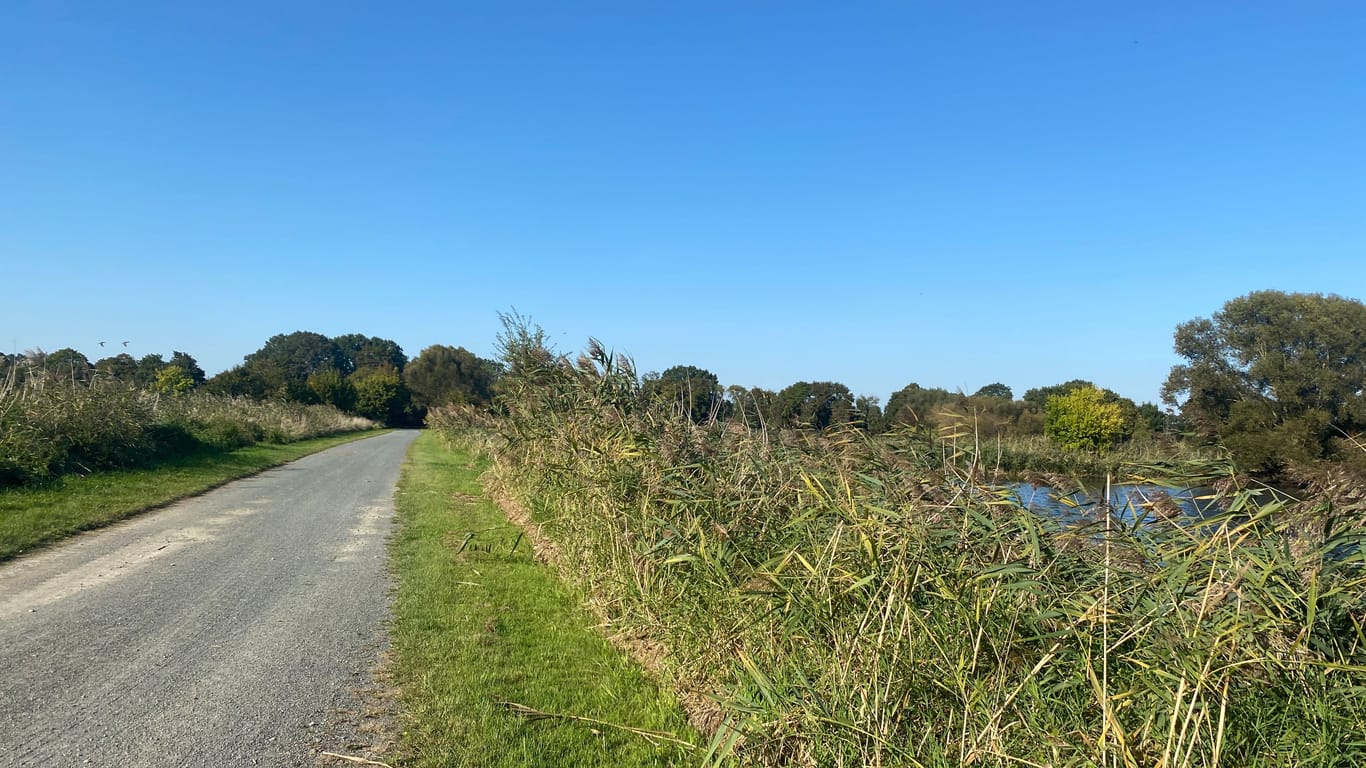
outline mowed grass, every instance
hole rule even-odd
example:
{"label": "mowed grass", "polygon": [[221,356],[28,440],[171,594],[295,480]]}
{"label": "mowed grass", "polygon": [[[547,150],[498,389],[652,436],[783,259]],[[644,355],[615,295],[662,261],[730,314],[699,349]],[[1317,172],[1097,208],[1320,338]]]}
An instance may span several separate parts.
{"label": "mowed grass", "polygon": [[284,444],[258,444],[230,451],[199,451],[170,459],[148,468],[99,472],[84,476],[67,475],[40,486],[0,490],[0,562],[81,531],[96,528],[199,493],[340,444],[376,435],[377,431],[347,433]]}
{"label": "mowed grass", "polygon": [[[535,559],[520,532],[485,495],[478,479],[487,462],[464,449],[447,450],[434,433],[425,433],[415,442],[404,470],[397,501],[399,528],[393,543],[393,562],[398,581],[393,638],[395,679],[401,688],[406,718],[400,764],[416,766],[668,766],[692,763],[691,750],[670,740],[697,741],[675,700],[662,694],[644,672],[594,630],[592,618],[550,569]],[[518,708],[581,719],[540,716]]]}

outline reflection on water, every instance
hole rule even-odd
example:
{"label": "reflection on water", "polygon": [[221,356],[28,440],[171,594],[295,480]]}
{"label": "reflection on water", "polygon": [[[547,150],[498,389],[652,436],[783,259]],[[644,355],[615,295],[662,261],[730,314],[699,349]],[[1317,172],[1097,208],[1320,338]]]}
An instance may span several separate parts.
{"label": "reflection on water", "polygon": [[[1207,534],[1215,532],[1226,510],[1210,488],[1175,488],[1152,484],[1115,484],[1110,488],[1109,504],[1115,518],[1126,528],[1134,532],[1151,532],[1150,524],[1162,520],[1181,525],[1186,531]],[[1063,494],[1047,486],[1018,482],[995,487],[1003,497],[1036,513],[1057,520],[1066,525],[1082,525],[1104,523],[1105,517],[1101,501],[1104,485],[1099,483],[1100,491],[1080,490]],[[1327,561],[1344,561],[1361,556],[1366,537],[1348,530],[1325,542],[1321,554]],[[1263,501],[1279,502],[1293,497],[1269,488]],[[1284,533],[1292,538],[1298,535],[1294,529]]]}
{"label": "reflection on water", "polygon": [[[1128,526],[1160,520],[1197,521],[1220,511],[1212,490],[1200,488],[1174,488],[1153,484],[1115,484],[1110,487],[1109,506],[1116,518]],[[1001,486],[1007,497],[1032,511],[1050,516],[1067,523],[1082,523],[1103,520],[1103,513],[1100,507],[1104,491],[1102,485],[1099,490],[1080,489],[1066,494],[1046,486],[1020,482]]]}

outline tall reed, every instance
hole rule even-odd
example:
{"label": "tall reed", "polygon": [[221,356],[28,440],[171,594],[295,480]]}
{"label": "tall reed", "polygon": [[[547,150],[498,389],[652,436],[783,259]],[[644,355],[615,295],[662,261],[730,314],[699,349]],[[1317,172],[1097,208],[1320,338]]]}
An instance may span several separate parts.
{"label": "tall reed", "polygon": [[[1067,527],[1024,511],[981,480],[982,457],[971,440],[949,445],[912,432],[873,440],[857,432],[768,434],[733,424],[694,425],[643,404],[629,360],[611,356],[596,343],[575,363],[548,355],[536,334],[512,326],[503,351],[510,370],[493,439],[493,481],[521,501],[555,544],[562,570],[594,604],[615,636],[638,649],[683,696],[712,740],[709,760],[759,765],[1341,766],[1366,764],[1366,596],[1362,509],[1312,509],[1317,525],[1288,527],[1286,502],[1258,503],[1256,490],[1229,480],[1225,514],[1200,525],[1124,526],[1100,509],[1084,527]],[[1207,474],[1215,463],[1187,467]]]}
{"label": "tall reed", "polygon": [[62,474],[90,472],[142,464],[168,453],[206,448],[229,449],[263,441],[284,443],[316,436],[373,427],[373,421],[343,414],[330,406],[258,401],[196,393],[175,397],[146,391],[127,383],[98,376],[86,382],[33,370],[20,379],[13,368],[0,381],[0,487],[38,483]]}

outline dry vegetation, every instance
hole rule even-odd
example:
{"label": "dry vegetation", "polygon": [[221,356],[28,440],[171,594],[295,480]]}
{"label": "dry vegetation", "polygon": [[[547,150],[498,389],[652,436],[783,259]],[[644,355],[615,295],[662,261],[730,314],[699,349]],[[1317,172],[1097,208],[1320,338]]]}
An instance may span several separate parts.
{"label": "dry vegetation", "polygon": [[199,450],[227,450],[260,442],[285,443],[328,434],[373,428],[374,422],[345,414],[330,406],[259,401],[193,392],[176,397],[143,389],[126,382],[97,377],[87,383],[35,370],[20,378],[13,367],[0,383],[0,487],[33,484],[68,473],[85,474],[99,470],[144,465],[161,457]]}
{"label": "dry vegetation", "polygon": [[[641,404],[635,371],[594,344],[575,364],[549,355],[538,331],[511,324],[504,342],[503,415],[482,427],[495,461],[492,479],[521,501],[559,548],[563,572],[598,609],[614,636],[652,652],[659,673],[678,690],[711,740],[709,760],[759,765],[1341,766],[1366,764],[1366,572],[1363,568],[1361,503],[1308,505],[1293,516],[1283,502],[1259,502],[1257,490],[1226,476],[1228,514],[1197,528],[1164,523],[1129,530],[1099,511],[1089,527],[1067,529],[1015,507],[987,485],[973,441],[950,445],[913,433],[870,439],[858,432],[764,433],[731,423],[697,426]],[[453,435],[468,435],[475,418],[452,410],[432,413],[431,424]],[[1228,473],[1215,462],[1186,462],[1184,480]]]}

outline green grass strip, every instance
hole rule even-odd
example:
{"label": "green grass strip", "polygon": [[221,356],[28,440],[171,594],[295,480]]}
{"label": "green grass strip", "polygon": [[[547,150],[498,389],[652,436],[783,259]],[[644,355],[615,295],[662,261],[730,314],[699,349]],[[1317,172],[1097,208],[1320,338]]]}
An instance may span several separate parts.
{"label": "green grass strip", "polygon": [[153,467],[92,473],[86,477],[67,475],[41,486],[0,490],[0,561],[84,530],[100,527],[144,511],[171,503],[336,445],[378,434],[367,430],[283,444],[258,444],[226,452],[202,451],[162,461]]}
{"label": "green grass strip", "polygon": [[[612,646],[593,628],[593,618],[548,567],[536,561],[516,528],[482,490],[478,479],[487,462],[459,448],[448,452],[434,433],[425,433],[414,443],[401,481],[397,504],[399,527],[392,546],[398,584],[393,637],[395,679],[401,688],[407,719],[402,746],[404,766],[673,766],[691,762],[689,749],[669,743],[668,738],[697,742],[675,699],[663,695],[638,665]],[[628,729],[666,734],[667,738],[651,737]]]}

